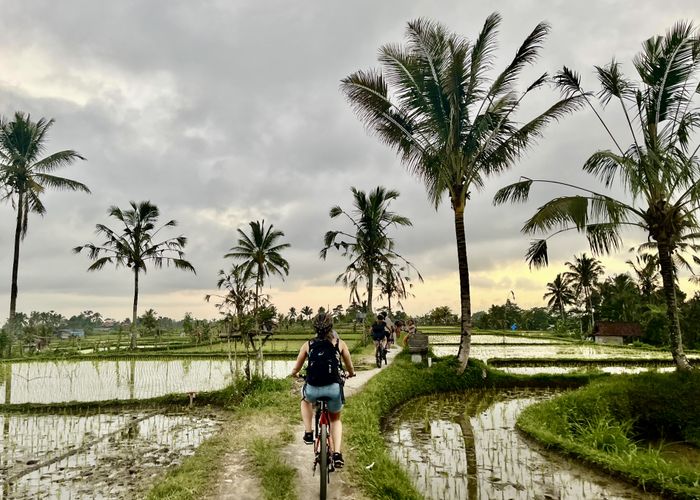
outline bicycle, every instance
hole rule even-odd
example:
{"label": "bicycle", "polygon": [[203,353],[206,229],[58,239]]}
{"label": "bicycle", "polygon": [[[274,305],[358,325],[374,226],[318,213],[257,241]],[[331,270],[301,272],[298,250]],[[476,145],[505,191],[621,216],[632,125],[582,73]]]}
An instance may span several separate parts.
{"label": "bicycle", "polygon": [[387,364],[387,357],[386,359],[387,351],[387,345],[380,340],[375,340],[375,360],[377,368],[381,368],[382,360],[384,361],[384,364]]}
{"label": "bicycle", "polygon": [[[314,455],[313,472],[314,476],[318,467],[319,472],[320,486],[320,500],[326,500],[327,494],[327,488],[330,481],[330,473],[336,471],[333,459],[334,445],[330,431],[331,421],[328,406],[329,397],[320,397],[316,399],[315,407],[314,428]],[[341,391],[345,381],[348,377],[343,373],[341,376]],[[301,379],[306,380],[306,376],[300,376]]]}
{"label": "bicycle", "polygon": [[319,397],[316,402],[314,439],[314,457],[313,474],[315,475],[317,467],[319,468],[320,486],[320,499],[325,500],[327,495],[327,487],[330,482],[330,472],[335,472],[335,466],[332,459],[333,449],[333,444],[330,432],[330,416],[327,405],[330,398],[326,397]]}

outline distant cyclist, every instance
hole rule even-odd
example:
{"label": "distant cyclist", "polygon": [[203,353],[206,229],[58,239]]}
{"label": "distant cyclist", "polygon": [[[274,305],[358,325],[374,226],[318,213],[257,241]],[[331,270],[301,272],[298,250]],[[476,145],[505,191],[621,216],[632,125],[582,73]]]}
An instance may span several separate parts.
{"label": "distant cyclist", "polygon": [[376,319],[371,327],[371,334],[374,342],[375,348],[379,346],[382,350],[382,357],[386,363],[387,344],[388,334],[384,313],[379,313]]}
{"label": "distant cyclist", "polygon": [[356,376],[347,345],[334,333],[332,315],[325,313],[321,313],[314,318],[313,325],[316,336],[301,346],[295,365],[290,376],[296,377],[308,358],[308,364],[306,374],[306,382],[302,390],[301,413],[305,429],[303,440],[305,444],[312,445],[314,441],[312,426],[314,411],[313,405],[319,397],[329,397],[328,407],[331,420],[331,435],[334,447],[333,460],[336,469],[343,468],[344,462],[341,451],[342,433],[341,411],[344,401],[342,389],[341,370],[341,358],[347,370],[347,377]]}

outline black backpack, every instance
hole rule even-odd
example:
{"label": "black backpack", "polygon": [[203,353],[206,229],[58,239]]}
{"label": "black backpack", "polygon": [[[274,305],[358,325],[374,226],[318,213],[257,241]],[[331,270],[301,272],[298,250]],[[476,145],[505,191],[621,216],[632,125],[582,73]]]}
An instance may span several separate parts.
{"label": "black backpack", "polygon": [[315,386],[326,386],[340,381],[340,352],[338,346],[339,342],[335,344],[325,339],[313,339],[309,341],[309,347],[307,373],[306,383]]}

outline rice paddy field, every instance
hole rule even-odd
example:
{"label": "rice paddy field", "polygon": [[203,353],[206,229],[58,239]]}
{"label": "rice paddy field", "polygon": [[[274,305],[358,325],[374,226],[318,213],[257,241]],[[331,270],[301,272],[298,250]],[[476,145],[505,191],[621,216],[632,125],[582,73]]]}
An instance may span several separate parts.
{"label": "rice paddy field", "polygon": [[[0,499],[61,498],[113,498],[135,498],[143,494],[149,483],[193,453],[200,444],[219,430],[226,416],[195,408],[152,405],[118,411],[119,402],[135,402],[172,394],[183,395],[221,389],[243,376],[247,367],[252,373],[274,378],[285,377],[290,371],[299,348],[311,335],[302,329],[278,334],[264,346],[262,361],[255,358],[247,365],[242,343],[222,341],[195,344],[178,336],[144,344],[137,354],[125,352],[123,343],[89,339],[63,344],[49,352],[0,363]],[[604,478],[577,475],[575,465],[557,463],[544,452],[523,443],[512,428],[516,417],[523,407],[555,395],[551,392],[518,390],[416,400],[397,410],[388,421],[386,436],[394,457],[409,471],[422,492],[428,498],[468,498],[531,498],[523,492],[536,491],[542,498],[577,495],[588,498],[637,498],[631,493],[607,482]],[[474,334],[471,355],[505,372],[527,375],[542,373],[556,374],[592,369],[610,373],[634,373],[648,369],[672,370],[670,355],[663,351],[626,347],[594,345],[551,336],[545,332],[507,332],[487,331]],[[456,327],[425,327],[435,356],[457,354],[459,338]],[[361,340],[362,334],[347,328],[339,332],[351,347]]]}
{"label": "rice paddy field", "polygon": [[418,490],[429,500],[559,498],[652,499],[656,497],[558,456],[524,439],[515,429],[516,418],[527,405],[556,396],[553,390],[512,389],[503,390],[470,391],[464,394],[434,395],[415,399],[397,409],[389,418],[385,431],[386,441],[392,455],[408,472]]}
{"label": "rice paddy field", "polygon": [[179,464],[184,457],[191,455],[201,442],[214,434],[220,425],[218,417],[213,415],[179,414],[163,414],[153,411],[147,412],[108,414],[101,413],[88,415],[61,414],[41,415],[0,414],[0,426],[2,433],[0,444],[0,498],[26,499],[45,498],[134,498],[152,478]]}

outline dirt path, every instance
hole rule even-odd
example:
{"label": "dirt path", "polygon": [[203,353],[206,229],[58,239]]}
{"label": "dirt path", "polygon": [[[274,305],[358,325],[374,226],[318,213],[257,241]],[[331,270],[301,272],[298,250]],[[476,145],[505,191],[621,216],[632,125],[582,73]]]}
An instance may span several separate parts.
{"label": "dirt path", "polygon": [[[294,441],[285,448],[282,452],[286,462],[297,470],[297,496],[301,499],[319,498],[319,475],[314,476],[312,468],[313,454],[312,447],[304,444],[301,438],[304,431],[303,424],[299,423],[294,430]],[[343,471],[332,473],[327,498],[331,500],[365,500],[365,496],[346,481]],[[374,369],[358,372],[356,377],[347,380],[345,386],[345,394],[347,398],[358,392],[372,377],[382,369],[374,368]],[[394,348],[388,353],[387,360],[391,362],[400,349]]]}

